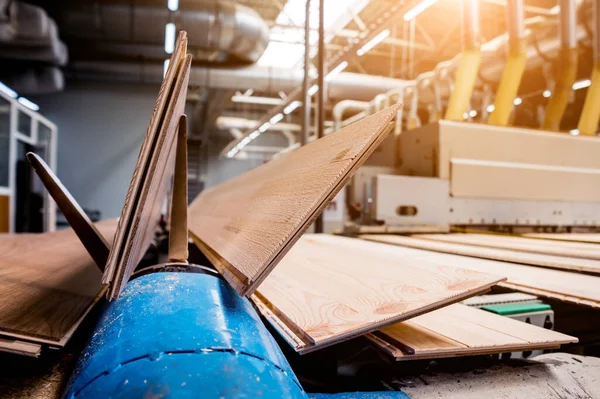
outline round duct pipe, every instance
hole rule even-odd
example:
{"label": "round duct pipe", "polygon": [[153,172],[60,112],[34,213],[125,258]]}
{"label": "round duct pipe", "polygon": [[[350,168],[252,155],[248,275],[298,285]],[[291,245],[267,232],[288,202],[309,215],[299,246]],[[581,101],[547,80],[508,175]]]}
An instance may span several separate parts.
{"label": "round duct pipe", "polygon": [[188,34],[188,45],[192,54],[196,49],[210,53],[209,61],[234,64],[247,63],[255,63],[263,53],[269,41],[269,27],[256,11],[234,2],[221,0],[212,2],[202,2],[194,9],[181,9],[173,13],[166,8],[97,3],[81,6],[86,8],[67,10],[61,15],[61,27],[65,35],[115,44],[138,43],[164,46],[166,23],[174,23],[178,30],[185,30]]}
{"label": "round duct pipe", "polygon": [[[190,85],[216,89],[226,89],[233,90],[250,89],[263,92],[291,92],[303,83],[303,69],[275,68],[256,65],[246,67],[238,68],[217,68],[195,67],[191,68],[189,81]],[[154,64],[117,63],[109,62],[88,62],[82,61],[73,63],[72,68],[72,74],[79,78],[106,79],[145,83],[159,83],[163,77],[163,66]],[[328,82],[327,88],[329,98],[364,100],[370,100],[377,95],[404,86],[407,81],[384,77],[343,72],[331,78]]]}

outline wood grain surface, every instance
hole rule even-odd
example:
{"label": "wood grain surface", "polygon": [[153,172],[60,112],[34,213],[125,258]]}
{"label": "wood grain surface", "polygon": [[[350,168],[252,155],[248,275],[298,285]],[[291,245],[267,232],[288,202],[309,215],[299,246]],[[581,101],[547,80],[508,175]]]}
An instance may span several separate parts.
{"label": "wood grain surface", "polygon": [[363,163],[390,131],[390,123],[396,115],[400,106],[394,106],[359,121],[224,183],[203,192],[194,200],[189,209],[189,228],[195,242],[205,254],[241,295],[250,295],[343,186],[359,166]]}
{"label": "wood grain surface", "polygon": [[261,284],[253,297],[271,310],[278,320],[289,328],[306,344],[303,350],[321,348],[418,315],[488,290],[493,285],[505,278],[454,267],[438,262],[414,260],[406,256],[401,248],[349,238],[321,234],[303,236],[281,261],[279,265]]}
{"label": "wood grain surface", "polygon": [[414,236],[394,236],[394,243],[416,248],[422,248],[442,252],[467,256],[504,261],[542,267],[573,271],[579,271],[594,274],[600,274],[600,261],[588,259],[575,258],[564,256],[551,255],[525,252],[507,249],[503,249],[481,246],[462,244],[454,242],[447,242],[440,239],[427,239],[428,235],[422,236],[416,235]]}
{"label": "wood grain surface", "polygon": [[[577,338],[485,311],[460,304],[454,304],[414,318],[408,321],[395,324],[384,328],[375,334],[370,334],[366,337],[398,361],[502,353],[507,352],[557,348],[563,344],[578,342]],[[407,353],[406,347],[411,348],[413,353]]]}
{"label": "wood grain surface", "polygon": [[116,236],[102,282],[110,284],[107,295],[109,299],[117,298],[132,274],[151,241],[157,228],[163,203],[166,196],[174,168],[176,140],[179,120],[184,111],[192,55],[186,55],[187,38],[185,32],[181,31],[177,40],[176,49],[171,58],[166,76],[163,82],[147,133],[142,146],[126,199]]}
{"label": "wood grain surface", "polygon": [[519,291],[572,303],[600,308],[600,277],[565,271],[501,261],[497,261],[466,256],[462,256],[446,253],[447,249],[444,243],[433,241],[393,235],[360,235],[362,239],[401,246],[406,254],[417,261],[418,259],[441,262],[451,266],[460,267],[487,273],[495,273],[507,277],[507,281],[501,283],[498,285]]}
{"label": "wood grain surface", "polygon": [[[0,234],[0,324],[0,334],[27,339],[38,342],[47,342],[57,345],[63,345],[65,340],[98,298],[99,293],[103,290],[100,271],[73,231],[69,229],[50,233],[36,234]],[[108,241],[112,241],[116,228],[117,220],[109,220],[95,224],[99,231]]]}
{"label": "wood grain surface", "polygon": [[[454,234],[423,234],[413,235],[413,237],[437,241],[460,244],[470,245],[479,247],[494,248],[534,254],[551,255],[548,257],[539,257],[526,255],[524,259],[530,258],[533,264],[546,262],[552,264],[555,256],[562,257],[587,259],[591,260],[600,261],[600,245],[576,242],[559,242],[548,240],[496,234],[452,233]],[[585,263],[581,266],[585,265],[593,271],[597,269],[600,273],[600,262]],[[572,260],[567,260],[567,263],[572,263]]]}
{"label": "wood grain surface", "polygon": [[527,233],[522,235],[525,237],[536,238],[552,240],[565,241],[569,241],[587,243],[600,243],[600,233]]}

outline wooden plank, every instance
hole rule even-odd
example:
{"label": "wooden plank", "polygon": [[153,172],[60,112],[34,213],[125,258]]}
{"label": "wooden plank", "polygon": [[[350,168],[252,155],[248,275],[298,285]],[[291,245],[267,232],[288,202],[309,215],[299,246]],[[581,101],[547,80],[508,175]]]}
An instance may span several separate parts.
{"label": "wooden plank", "polygon": [[585,243],[600,243],[600,233],[527,233],[522,235],[525,237],[545,239],[549,240],[568,241],[578,242]]}
{"label": "wooden plank", "polygon": [[[64,345],[76,327],[98,299],[103,288],[100,282],[101,273],[73,231],[69,229],[50,233],[36,234],[0,234],[0,311],[0,334],[37,342],[50,343],[59,346]],[[108,241],[112,240],[117,224],[116,219],[95,224],[99,231]]]}
{"label": "wooden plank", "polygon": [[405,252],[405,256],[410,257],[416,261],[421,260],[443,262],[449,266],[460,267],[487,273],[496,273],[507,277],[507,281],[500,283],[499,285],[512,289],[536,295],[587,306],[600,308],[600,277],[540,267],[536,267],[507,262],[503,262],[465,256],[461,256],[448,253],[449,248],[446,243],[409,237],[390,235],[360,235],[361,239],[400,246]]}
{"label": "wooden plank", "polygon": [[513,251],[564,257],[600,260],[600,245],[596,245],[587,243],[569,242],[559,242],[541,239],[537,239],[497,234],[455,233],[453,234],[423,234],[415,235],[415,238],[421,238],[431,240],[484,247],[512,250]]}
{"label": "wooden plank", "polygon": [[[326,235],[304,235],[283,259],[278,266],[259,287],[253,298],[267,308],[277,320],[271,320],[275,324],[281,323],[293,332],[286,334],[291,344],[304,353],[327,346],[424,313],[488,290],[493,285],[504,280],[503,278],[448,266],[440,263],[412,259],[404,256],[404,251],[400,248],[343,237]],[[303,341],[304,345],[299,345],[297,340]]]}
{"label": "wooden plank", "polygon": [[518,162],[507,162],[451,158],[450,191],[452,196],[462,198],[478,198],[562,201],[596,202],[600,201],[600,169],[563,166],[531,164]]}
{"label": "wooden plank", "polygon": [[162,207],[174,168],[177,128],[180,116],[184,113],[191,60],[191,56],[186,54],[187,39],[184,31],[181,31],[177,40],[176,49],[172,55],[167,73],[160,90],[156,106],[138,158],[123,209],[116,236],[102,281],[106,284],[110,284],[108,294],[109,299],[117,298],[141,259],[153,237],[159,221]]}
{"label": "wooden plank", "polygon": [[393,106],[328,135],[323,138],[254,169],[238,177],[203,192],[194,200],[189,209],[189,228],[194,241],[237,291],[242,295],[250,295],[275,266],[359,167],[388,134],[391,128],[390,123],[397,114],[399,106]]}
{"label": "wooden plank", "polygon": [[0,195],[0,233],[8,233],[10,226],[10,196],[6,195]]}
{"label": "wooden plank", "polygon": [[424,235],[422,239],[420,235],[410,236],[412,237],[398,236],[394,236],[394,240],[401,245],[411,246],[417,248],[423,248],[424,242],[433,242],[433,246],[424,248],[442,252],[467,256],[511,262],[563,270],[578,271],[594,274],[600,274],[600,261],[594,260],[524,252],[490,247],[469,245],[443,241],[439,239],[435,240],[428,239],[429,235]]}
{"label": "wooden plank", "polygon": [[[383,328],[376,334],[371,334],[366,337],[398,361],[503,353],[508,352],[558,348],[562,344],[578,342],[577,338],[474,308],[459,304],[454,304],[407,321]],[[411,348],[413,353],[407,353],[406,347]]]}
{"label": "wooden plank", "polygon": [[41,345],[39,344],[16,340],[12,339],[8,339],[0,337],[0,351],[5,352],[32,357],[39,357],[41,350]]}

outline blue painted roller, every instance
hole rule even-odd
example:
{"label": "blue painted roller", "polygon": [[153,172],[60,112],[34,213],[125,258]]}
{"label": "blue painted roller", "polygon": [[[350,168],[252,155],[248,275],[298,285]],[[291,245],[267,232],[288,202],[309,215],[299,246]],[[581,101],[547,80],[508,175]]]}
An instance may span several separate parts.
{"label": "blue painted roller", "polygon": [[240,297],[224,280],[211,275],[199,273],[164,272],[145,275],[131,281],[118,299],[107,306],[75,369],[66,394],[66,398],[198,398],[307,398],[285,358],[274,340],[247,299]]}

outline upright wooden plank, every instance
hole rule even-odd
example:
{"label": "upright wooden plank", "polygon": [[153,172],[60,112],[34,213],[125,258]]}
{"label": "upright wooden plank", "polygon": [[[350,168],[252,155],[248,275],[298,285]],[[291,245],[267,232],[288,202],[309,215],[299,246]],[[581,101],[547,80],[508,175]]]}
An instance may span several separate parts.
{"label": "upright wooden plank", "polygon": [[428,234],[419,239],[420,235],[410,236],[396,236],[392,239],[393,243],[418,248],[428,249],[436,251],[460,255],[518,263],[564,270],[579,271],[595,274],[600,274],[600,261],[588,259],[574,258],[563,256],[551,255],[525,252],[506,249],[500,249],[489,246],[480,246],[461,244],[438,239],[432,240]]}
{"label": "upright wooden plank", "polygon": [[[50,343],[54,345],[63,345],[74,329],[98,298],[103,289],[100,282],[101,274],[94,262],[73,231],[69,229],[50,233],[36,234],[0,234],[0,324],[0,334],[37,342]],[[112,240],[116,229],[116,220],[97,223],[96,227],[108,241]]]}
{"label": "upright wooden plank", "polygon": [[241,295],[251,294],[357,169],[377,147],[390,131],[390,123],[397,114],[399,106],[394,106],[359,121],[327,136],[200,194],[191,205],[189,211],[189,228],[195,242]]}
{"label": "upright wooden plank", "polygon": [[596,245],[588,243],[572,242],[558,242],[550,240],[529,238],[524,237],[496,234],[455,233],[451,234],[422,234],[416,235],[413,237],[438,241],[461,244],[485,247],[511,250],[521,252],[583,259],[600,260],[600,245]]}
{"label": "upright wooden plank", "polygon": [[404,256],[402,249],[344,237],[325,235],[304,235],[259,287],[255,295],[256,300],[272,311],[274,316],[307,345],[302,348],[304,352],[324,347],[369,332],[386,325],[405,320],[487,290],[505,278],[448,266],[444,264],[413,259]]}
{"label": "upright wooden plank", "polygon": [[396,245],[401,247],[407,256],[416,261],[421,260],[443,262],[447,265],[469,269],[487,273],[496,273],[507,277],[507,281],[498,284],[515,290],[577,304],[600,308],[600,277],[545,268],[457,255],[446,253],[447,249],[444,243],[434,241],[391,235],[361,235],[360,238],[371,241]]}
{"label": "upright wooden plank", "polygon": [[[459,304],[455,304],[417,317],[409,321],[395,324],[381,329],[378,333],[366,336],[379,347],[399,361],[464,356],[556,348],[563,344],[577,342],[577,338],[474,308]],[[413,353],[407,353],[406,347],[411,348]]]}
{"label": "upright wooden plank", "polygon": [[186,40],[185,32],[181,32],[177,41],[176,50],[173,54],[167,74],[162,86],[154,113],[136,165],[113,246],[110,253],[107,268],[102,281],[110,284],[108,294],[109,299],[117,298],[132,274],[152,239],[160,218],[160,214],[174,168],[177,128],[180,117],[184,111],[191,60],[191,56],[186,55]]}

